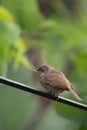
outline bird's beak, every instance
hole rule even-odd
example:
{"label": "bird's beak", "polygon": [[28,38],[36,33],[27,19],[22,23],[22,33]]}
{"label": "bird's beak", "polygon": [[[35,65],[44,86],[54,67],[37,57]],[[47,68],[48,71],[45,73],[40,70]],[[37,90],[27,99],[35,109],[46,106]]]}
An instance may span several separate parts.
{"label": "bird's beak", "polygon": [[33,71],[33,72],[37,73],[38,72],[35,68]]}

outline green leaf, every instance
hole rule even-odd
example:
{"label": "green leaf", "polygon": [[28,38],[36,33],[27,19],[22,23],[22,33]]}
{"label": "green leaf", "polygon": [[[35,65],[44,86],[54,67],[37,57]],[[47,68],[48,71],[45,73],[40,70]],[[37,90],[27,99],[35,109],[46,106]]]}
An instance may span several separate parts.
{"label": "green leaf", "polygon": [[0,59],[0,63],[2,74],[3,75],[7,74],[6,73],[6,66],[8,59],[10,56],[8,55],[10,50],[11,46],[15,44],[19,36],[19,30],[18,26],[17,26],[14,24],[8,23],[4,21],[0,20],[0,54],[1,58]]}
{"label": "green leaf", "polygon": [[0,20],[1,20],[13,23],[14,21],[14,19],[10,13],[7,9],[1,6],[0,7]]}

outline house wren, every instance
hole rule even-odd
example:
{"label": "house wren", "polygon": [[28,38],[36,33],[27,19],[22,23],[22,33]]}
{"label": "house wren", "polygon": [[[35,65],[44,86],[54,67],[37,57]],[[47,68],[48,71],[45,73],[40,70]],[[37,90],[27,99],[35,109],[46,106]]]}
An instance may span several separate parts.
{"label": "house wren", "polygon": [[68,91],[70,91],[73,96],[79,100],[82,101],[82,100],[76,93],[73,89],[71,84],[62,72],[57,70],[50,66],[46,65],[42,65],[36,69],[36,73],[37,71],[39,73],[40,81],[42,85],[47,91],[48,92],[56,96],[57,96],[65,90]]}

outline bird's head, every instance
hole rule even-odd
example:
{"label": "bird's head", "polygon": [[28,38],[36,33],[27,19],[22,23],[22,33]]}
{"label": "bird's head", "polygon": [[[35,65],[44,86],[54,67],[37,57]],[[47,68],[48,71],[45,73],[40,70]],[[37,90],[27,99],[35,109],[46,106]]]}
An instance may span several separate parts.
{"label": "bird's head", "polygon": [[44,74],[48,73],[51,69],[51,67],[47,65],[43,65],[39,66],[36,70],[36,72],[38,72],[40,74]]}

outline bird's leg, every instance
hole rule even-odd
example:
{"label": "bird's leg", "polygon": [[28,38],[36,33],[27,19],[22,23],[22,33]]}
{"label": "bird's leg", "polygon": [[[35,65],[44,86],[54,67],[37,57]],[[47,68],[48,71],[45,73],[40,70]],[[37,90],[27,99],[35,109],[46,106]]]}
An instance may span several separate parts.
{"label": "bird's leg", "polygon": [[58,98],[58,94],[55,94],[50,91],[46,92],[51,96],[56,98],[57,100]]}
{"label": "bird's leg", "polygon": [[58,94],[55,94],[56,99],[59,99]]}
{"label": "bird's leg", "polygon": [[47,92],[49,95],[54,97],[56,95],[50,91],[47,91]]}

